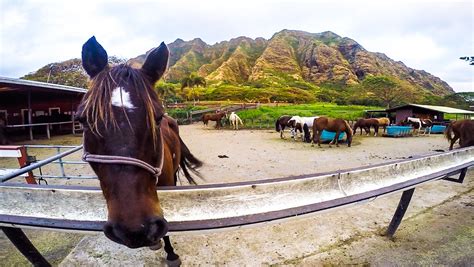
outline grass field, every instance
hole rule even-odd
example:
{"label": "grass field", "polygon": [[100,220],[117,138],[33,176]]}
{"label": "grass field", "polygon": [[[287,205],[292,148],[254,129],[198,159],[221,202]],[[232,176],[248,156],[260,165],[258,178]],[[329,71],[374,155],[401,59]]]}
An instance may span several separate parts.
{"label": "grass field", "polygon": [[272,107],[266,106],[262,106],[257,109],[246,110],[238,112],[238,115],[244,120],[254,120],[269,121],[274,120],[283,115],[313,116],[326,116],[334,118],[340,118],[348,120],[353,120],[364,117],[365,110],[384,109],[380,107],[349,105],[339,105],[331,103],[315,103],[313,104],[285,105]]}

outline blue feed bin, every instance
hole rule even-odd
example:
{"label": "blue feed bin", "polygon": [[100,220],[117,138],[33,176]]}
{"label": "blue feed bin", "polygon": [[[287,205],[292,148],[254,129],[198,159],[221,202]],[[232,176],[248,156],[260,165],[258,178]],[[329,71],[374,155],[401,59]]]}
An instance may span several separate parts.
{"label": "blue feed bin", "polygon": [[[335,132],[331,132],[324,130],[323,130],[321,134],[321,141],[325,142],[326,141],[332,141],[335,137],[336,133]],[[341,132],[338,140],[341,141],[345,138],[345,133],[343,132]]]}
{"label": "blue feed bin", "polygon": [[387,126],[387,134],[385,135],[392,136],[406,136],[410,134],[412,128],[409,126]]}
{"label": "blue feed bin", "polygon": [[446,131],[446,126],[442,125],[433,125],[431,129],[431,133],[444,133],[445,129]]}

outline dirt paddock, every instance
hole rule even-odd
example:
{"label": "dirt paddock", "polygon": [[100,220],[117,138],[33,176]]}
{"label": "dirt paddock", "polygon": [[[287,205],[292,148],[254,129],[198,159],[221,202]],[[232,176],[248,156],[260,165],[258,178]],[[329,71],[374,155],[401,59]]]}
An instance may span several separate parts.
{"label": "dirt paddock", "polygon": [[[294,219],[288,221],[228,231],[172,237],[172,241],[185,266],[194,265],[323,265],[327,264],[422,265],[456,264],[469,266],[474,260],[474,170],[469,170],[463,185],[439,180],[425,185],[416,189],[409,209],[394,239],[390,240],[381,235],[388,224],[398,203],[401,193],[376,199],[366,203]],[[222,183],[283,177],[330,171],[369,165],[447,149],[448,143],[441,135],[401,138],[368,137],[356,135],[352,147],[348,148],[344,143],[338,148],[325,145],[319,148],[297,141],[281,140],[275,130],[217,130],[196,124],[179,128],[184,140],[194,154],[206,163],[200,170],[206,179],[200,183]],[[85,236],[74,234],[31,230],[26,233],[31,236],[33,241],[50,261],[63,266],[148,266],[164,264],[162,250],[155,252],[145,249],[131,250],[107,240],[102,234]],[[3,265],[22,265],[26,262],[4,236],[0,234],[0,260]],[[54,137],[51,141],[41,140],[35,143],[80,143],[80,137]],[[65,184],[97,185],[97,181],[56,181]],[[90,168],[75,166],[72,172],[90,174]]]}

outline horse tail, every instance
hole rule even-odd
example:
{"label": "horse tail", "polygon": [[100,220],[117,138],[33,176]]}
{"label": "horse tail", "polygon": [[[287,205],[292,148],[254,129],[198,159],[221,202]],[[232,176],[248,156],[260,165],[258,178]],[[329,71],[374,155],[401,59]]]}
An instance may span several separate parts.
{"label": "horse tail", "polygon": [[278,118],[275,123],[275,130],[278,132],[280,132],[281,128],[280,123]]}
{"label": "horse tail", "polygon": [[346,120],[343,120],[346,127],[346,131],[344,132],[346,132],[348,145],[349,147],[351,146],[353,133],[352,129],[349,124]]}
{"label": "horse tail", "polygon": [[202,179],[204,179],[203,178],[197,169],[203,165],[203,162],[196,158],[190,151],[181,138],[180,136],[179,138],[181,146],[181,153],[180,166],[186,178],[190,184],[192,184],[196,185],[197,183],[189,172],[188,169],[192,171],[195,175]]}
{"label": "horse tail", "polygon": [[452,139],[452,135],[453,131],[452,127],[453,123],[452,121],[447,127],[445,131],[445,137],[446,137],[448,141],[451,141]]}

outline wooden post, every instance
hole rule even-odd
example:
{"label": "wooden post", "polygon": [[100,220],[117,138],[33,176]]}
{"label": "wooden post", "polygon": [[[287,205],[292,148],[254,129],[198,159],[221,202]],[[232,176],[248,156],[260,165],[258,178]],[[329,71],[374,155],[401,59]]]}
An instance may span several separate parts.
{"label": "wooden post", "polygon": [[[18,158],[18,161],[21,168],[26,166],[28,164],[27,159],[28,159],[26,150],[27,149],[23,146],[16,148],[20,151],[21,157]],[[30,172],[32,171],[28,172],[28,176],[25,179],[28,184],[37,184],[32,172]]]}
{"label": "wooden post", "polygon": [[28,92],[28,124],[30,124],[29,128],[29,132],[30,140],[33,140],[33,127],[31,126],[32,122],[32,117],[31,100],[31,89],[29,89]]}
{"label": "wooden post", "polygon": [[50,139],[51,139],[50,134],[50,124],[47,124],[46,127],[47,138]]}

